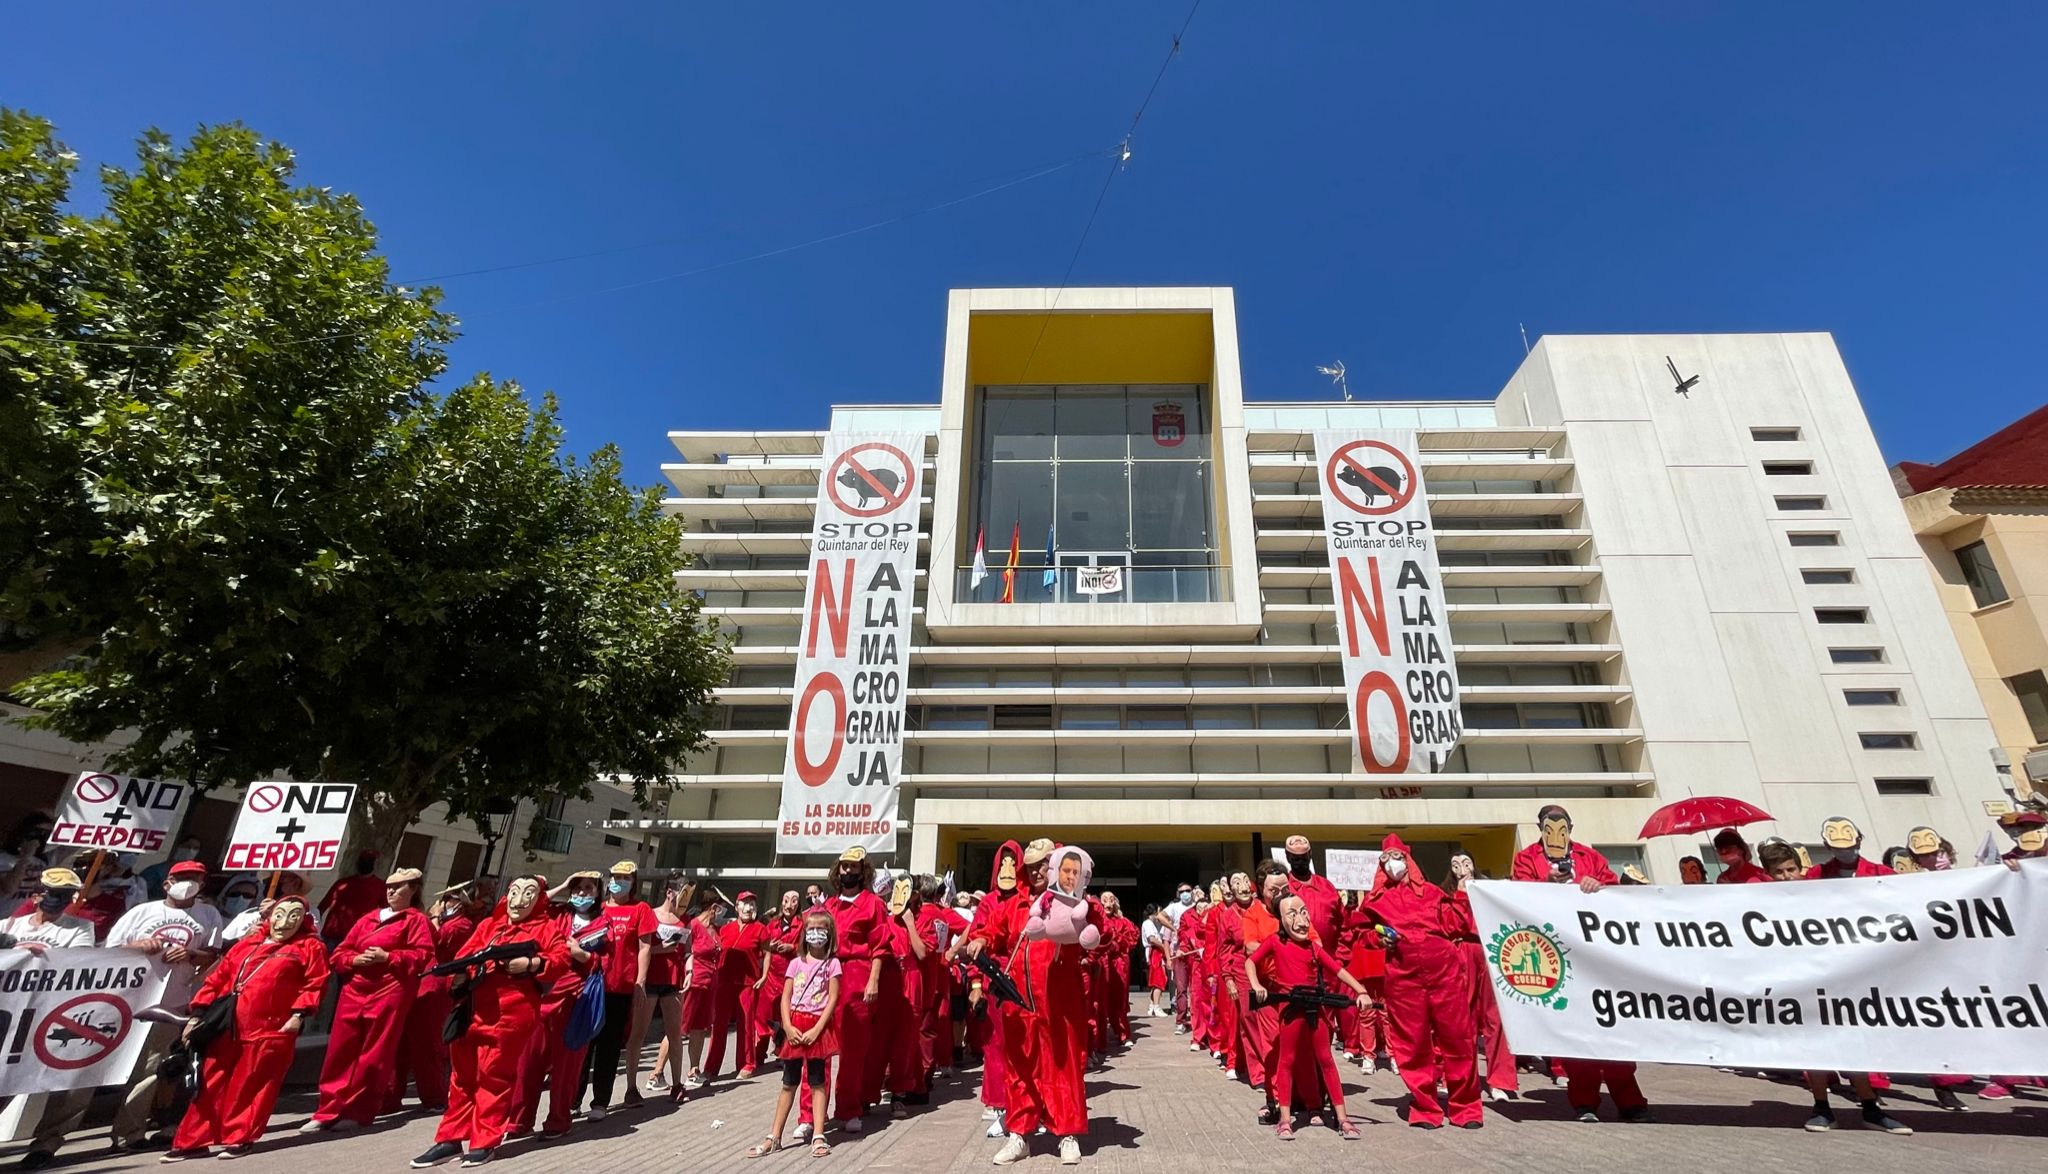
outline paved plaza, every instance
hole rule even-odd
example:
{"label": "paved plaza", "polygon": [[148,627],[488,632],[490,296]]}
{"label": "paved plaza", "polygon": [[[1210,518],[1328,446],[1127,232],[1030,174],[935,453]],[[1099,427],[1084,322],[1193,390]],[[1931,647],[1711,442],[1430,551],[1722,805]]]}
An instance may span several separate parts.
{"label": "paved plaza", "polygon": [[[1383,1168],[1526,1173],[1563,1168],[1672,1174],[1679,1172],[1816,1170],[2039,1171],[2048,1160],[2048,1093],[2038,1089],[1995,1104],[1966,1096],[1969,1113],[1942,1113],[1922,1086],[1897,1086],[1886,1104],[1918,1133],[1900,1139],[1861,1129],[1854,1104],[1837,1098],[1838,1130],[1825,1136],[1804,1133],[1807,1094],[1791,1085],[1698,1068],[1645,1067],[1641,1082],[1655,1105],[1655,1123],[1583,1125],[1566,1118],[1562,1089],[1525,1073],[1525,1099],[1488,1109],[1487,1126],[1478,1131],[1411,1129],[1397,1115],[1404,1098],[1398,1079],[1384,1072],[1365,1078],[1346,1065],[1348,1107],[1363,1125],[1363,1140],[1343,1144],[1330,1129],[1308,1128],[1288,1144],[1252,1121],[1257,1102],[1251,1090],[1220,1075],[1171,1032],[1170,1020],[1139,1020],[1135,1047],[1088,1076],[1091,1129],[1081,1170],[1108,1174],[1191,1174],[1195,1171],[1272,1169],[1298,1172]],[[767,1130],[779,1079],[772,1066],[752,1081],[715,1084],[679,1108],[656,1100],[598,1123],[579,1122],[567,1139],[508,1142],[492,1169],[627,1174],[722,1171],[765,1174],[776,1169],[962,1172],[986,1169],[998,1143],[984,1139],[972,1075],[936,1088],[933,1105],[902,1119],[869,1116],[864,1136],[836,1136],[833,1155],[818,1161],[801,1148],[750,1162],[742,1153]],[[308,1091],[294,1091],[282,1101],[271,1135],[255,1154],[234,1164],[238,1172],[396,1171],[431,1143],[434,1119],[413,1112],[355,1134],[301,1136],[293,1132],[312,1104]],[[53,1170],[89,1174],[160,1169],[156,1155],[110,1155],[103,1126],[77,1137]],[[1058,1168],[1051,1138],[1041,1138],[1023,1169],[1049,1174]],[[9,1164],[22,1150],[17,1143],[0,1154]],[[179,1169],[213,1169],[211,1160]]]}

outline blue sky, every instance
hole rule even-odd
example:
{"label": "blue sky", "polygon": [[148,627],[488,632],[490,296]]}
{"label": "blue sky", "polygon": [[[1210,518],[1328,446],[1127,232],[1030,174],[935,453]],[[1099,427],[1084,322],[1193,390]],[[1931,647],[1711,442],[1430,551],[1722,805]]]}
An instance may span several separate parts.
{"label": "blue sky", "polygon": [[[1826,330],[1835,332],[1890,459],[1938,460],[2042,403],[2048,173],[2039,60],[2048,22],[2040,4],[1253,4],[1206,0],[1146,116],[1074,273],[1074,284],[1225,284],[1237,287],[1246,392],[1257,400],[1324,396],[1314,365],[1342,358],[1361,397],[1491,397],[1521,359],[1517,323],[1540,332]],[[240,119],[296,149],[304,179],[359,194],[401,280],[612,249],[605,257],[444,279],[448,307],[465,321],[456,372],[485,369],[557,392],[576,448],[619,443],[635,480],[654,481],[671,427],[818,427],[829,402],[935,401],[947,287],[1058,284],[1104,177],[1102,158],[842,240],[691,276],[659,279],[912,213],[1117,143],[1151,80],[1189,0],[860,4],[437,4],[49,4],[16,11],[0,101],[48,115],[88,161],[125,160],[137,130]]]}

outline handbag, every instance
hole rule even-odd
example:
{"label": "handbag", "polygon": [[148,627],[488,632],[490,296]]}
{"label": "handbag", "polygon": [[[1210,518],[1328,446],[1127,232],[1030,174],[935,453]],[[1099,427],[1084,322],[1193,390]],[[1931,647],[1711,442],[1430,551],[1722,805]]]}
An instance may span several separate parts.
{"label": "handbag", "polygon": [[572,1051],[587,1047],[603,1028],[606,1016],[606,989],[601,968],[594,968],[586,978],[581,991],[572,1009],[564,1039],[566,1047]]}
{"label": "handbag", "polygon": [[185,1044],[194,1053],[202,1052],[210,1043],[232,1031],[235,1021],[235,1012],[239,991],[235,990],[224,995],[200,1011],[197,1017],[198,1021],[185,1037]]}

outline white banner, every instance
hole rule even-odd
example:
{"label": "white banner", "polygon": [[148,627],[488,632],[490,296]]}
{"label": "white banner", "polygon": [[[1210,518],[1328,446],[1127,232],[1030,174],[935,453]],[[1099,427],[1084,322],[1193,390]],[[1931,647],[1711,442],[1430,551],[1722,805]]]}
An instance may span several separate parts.
{"label": "white banner", "polygon": [[1441,769],[1462,731],[1457,678],[1432,526],[1413,430],[1319,430],[1313,435],[1351,727],[1353,771],[1380,774],[1431,773]]}
{"label": "white banner", "polygon": [[348,828],[348,818],[356,793],[356,784],[268,781],[251,784],[245,792],[222,864],[228,872],[289,870],[323,871],[335,868]]}
{"label": "white banner", "polygon": [[191,786],[182,782],[134,778],[98,772],[82,772],[64,794],[48,842],[55,845],[148,855],[163,852],[168,833],[176,827],[190,794]]}
{"label": "white banner", "polygon": [[1380,854],[1375,850],[1328,849],[1324,854],[1326,874],[1332,885],[1342,891],[1371,891],[1374,874],[1377,870]]}
{"label": "white banner", "polygon": [[96,1087],[128,1082],[151,1022],[138,1017],[161,1003],[168,967],[152,966],[147,954],[127,949],[72,948],[47,950],[38,955],[22,948],[0,951],[0,1079],[0,1096]]}
{"label": "white banner", "polygon": [[824,450],[778,824],[777,853],[836,853],[856,844],[872,852],[892,852],[895,847],[917,546],[920,525],[922,433],[830,434]]}
{"label": "white banner", "polygon": [[2018,874],[2000,866],[1875,878],[1711,886],[1610,886],[1590,895],[1569,884],[1474,882],[1469,888],[1507,1036],[1518,1053],[1772,1069],[1992,1074],[2037,1072],[2048,1049],[2048,976],[2041,961],[2048,937],[2048,862],[2031,862]]}
{"label": "white banner", "polygon": [[1077,566],[1076,571],[1077,593],[1084,595],[1109,595],[1120,594],[1124,589],[1124,567],[1116,565]]}

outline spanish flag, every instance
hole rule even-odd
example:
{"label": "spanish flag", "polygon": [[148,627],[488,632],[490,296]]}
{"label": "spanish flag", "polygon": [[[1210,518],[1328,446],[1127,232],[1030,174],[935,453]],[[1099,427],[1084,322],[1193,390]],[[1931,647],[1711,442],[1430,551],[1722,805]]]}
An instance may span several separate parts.
{"label": "spanish flag", "polygon": [[1021,523],[1013,523],[1013,531],[1012,542],[1003,574],[1003,590],[1000,603],[1015,603],[1014,592],[1016,573],[1020,557]]}

